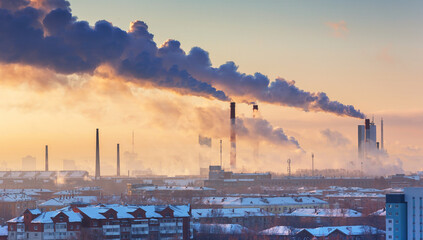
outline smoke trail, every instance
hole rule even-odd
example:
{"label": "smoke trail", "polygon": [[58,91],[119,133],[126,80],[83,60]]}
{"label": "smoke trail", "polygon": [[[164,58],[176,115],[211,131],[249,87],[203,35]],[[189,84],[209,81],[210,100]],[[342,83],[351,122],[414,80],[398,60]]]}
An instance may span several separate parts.
{"label": "smoke trail", "polygon": [[259,118],[237,118],[237,134],[241,135],[241,136],[250,134],[252,139],[256,139],[263,140],[276,145],[290,145],[294,146],[298,149],[303,150],[298,142],[294,137],[286,135],[282,128],[277,128],[271,125],[267,120]]}
{"label": "smoke trail", "polygon": [[200,48],[196,47],[192,48],[187,55],[180,47],[180,43],[175,40],[169,40],[163,44],[159,50],[159,54],[163,59],[165,65],[169,66],[177,64],[183,69],[187,69],[193,76],[206,81],[217,87],[222,89],[231,96],[237,99],[238,101],[249,102],[254,99],[270,103],[293,107],[300,108],[306,111],[321,111],[328,112],[343,116],[349,116],[363,119],[365,115],[350,105],[345,105],[339,102],[330,100],[325,92],[307,92],[296,87],[294,81],[288,81],[282,78],[278,78],[271,82],[268,77],[260,73],[256,73],[253,75],[248,75],[244,73],[240,73],[235,63],[230,61],[216,68],[212,67],[208,52]]}
{"label": "smoke trail", "polygon": [[138,84],[170,89],[182,94],[196,95],[225,101],[229,100],[228,94],[237,100],[250,102],[252,99],[270,103],[299,108],[308,111],[321,111],[333,113],[338,115],[364,118],[364,114],[350,105],[345,105],[336,101],[331,101],[324,92],[309,92],[302,90],[295,86],[295,82],[278,78],[271,82],[268,77],[260,73],[249,75],[239,72],[235,62],[228,62],[216,68],[212,67],[209,55],[205,50],[194,46],[187,55],[180,47],[180,43],[175,40],[169,40],[158,48],[146,24],[140,21],[134,22],[128,32],[122,30],[103,20],[97,22],[93,27],[84,21],[77,21],[76,17],[71,14],[69,1],[61,0],[0,0],[0,62],[7,63],[19,63],[51,69],[59,73],[67,74],[76,73],[91,73],[101,65],[113,66],[117,73],[126,77],[126,81],[131,81]]}

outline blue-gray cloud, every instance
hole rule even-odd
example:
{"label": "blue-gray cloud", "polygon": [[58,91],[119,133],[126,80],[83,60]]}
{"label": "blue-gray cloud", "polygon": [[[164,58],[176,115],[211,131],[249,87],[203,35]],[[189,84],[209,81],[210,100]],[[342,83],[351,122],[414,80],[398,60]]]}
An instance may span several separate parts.
{"label": "blue-gray cloud", "polygon": [[134,82],[142,84],[146,82],[156,87],[167,88],[181,93],[201,96],[228,101],[229,95],[236,100],[245,101],[258,101],[299,108],[308,111],[321,111],[333,113],[338,115],[364,118],[364,114],[351,105],[345,105],[339,102],[330,100],[325,92],[310,92],[299,89],[294,82],[280,78],[270,81],[268,77],[260,73],[252,75],[239,72],[238,67],[234,62],[228,62],[218,67],[213,67],[209,57],[209,53],[198,47],[193,47],[187,55],[181,48],[181,44],[175,40],[169,40],[158,48],[145,22],[139,21],[132,24],[130,31],[125,31],[104,20],[98,21],[94,26],[90,26],[87,21],[79,21],[71,13],[69,1],[61,0],[38,0],[35,5],[25,0],[0,0],[0,62],[7,63],[21,63],[51,69],[59,73],[67,74],[78,73],[93,73],[96,68],[103,64],[111,66],[121,75]]}

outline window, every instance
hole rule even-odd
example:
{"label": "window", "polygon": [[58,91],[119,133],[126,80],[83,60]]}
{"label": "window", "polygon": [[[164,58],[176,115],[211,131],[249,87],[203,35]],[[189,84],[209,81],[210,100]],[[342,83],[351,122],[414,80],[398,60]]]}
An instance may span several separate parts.
{"label": "window", "polygon": [[34,227],[34,230],[38,230],[38,226],[36,224]]}

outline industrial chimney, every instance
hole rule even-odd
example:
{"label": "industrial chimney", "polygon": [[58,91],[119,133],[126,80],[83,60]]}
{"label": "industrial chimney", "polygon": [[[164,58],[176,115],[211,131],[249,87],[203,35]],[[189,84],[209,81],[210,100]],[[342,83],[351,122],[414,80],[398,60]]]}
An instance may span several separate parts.
{"label": "industrial chimney", "polygon": [[236,168],[236,121],[235,106],[235,102],[231,102],[230,105],[230,115],[231,127],[230,140],[231,144],[230,157],[230,164],[231,170],[235,170]]}
{"label": "industrial chimney", "polygon": [[99,179],[100,177],[100,163],[99,146],[99,130],[97,127],[96,132],[96,163],[95,176],[95,180]]}
{"label": "industrial chimney", "polygon": [[[254,163],[258,163],[259,157],[259,138],[257,137],[254,142],[253,153],[253,157]],[[259,117],[258,114],[258,106],[259,105],[255,104],[253,106],[253,117],[254,119]]]}
{"label": "industrial chimney", "polygon": [[45,148],[45,171],[48,171],[49,170],[48,163],[48,145],[46,145]]}
{"label": "industrial chimney", "polygon": [[120,174],[120,147],[118,143],[117,145],[117,175],[119,178]]}
{"label": "industrial chimney", "polygon": [[383,128],[383,118],[381,118],[381,150],[384,150],[384,143]]}

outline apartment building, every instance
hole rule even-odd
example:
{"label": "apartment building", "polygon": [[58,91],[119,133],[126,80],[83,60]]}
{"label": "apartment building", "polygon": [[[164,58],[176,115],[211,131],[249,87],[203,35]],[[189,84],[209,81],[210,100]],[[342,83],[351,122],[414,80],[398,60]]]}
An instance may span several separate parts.
{"label": "apartment building", "polygon": [[158,239],[190,239],[191,235],[191,210],[190,205],[142,206],[106,205],[99,205],[97,206],[65,208],[56,211],[42,212],[38,209],[32,210],[26,210],[23,215],[8,221],[8,236],[10,240],[27,239],[41,240],[46,239],[121,239],[125,240]]}

